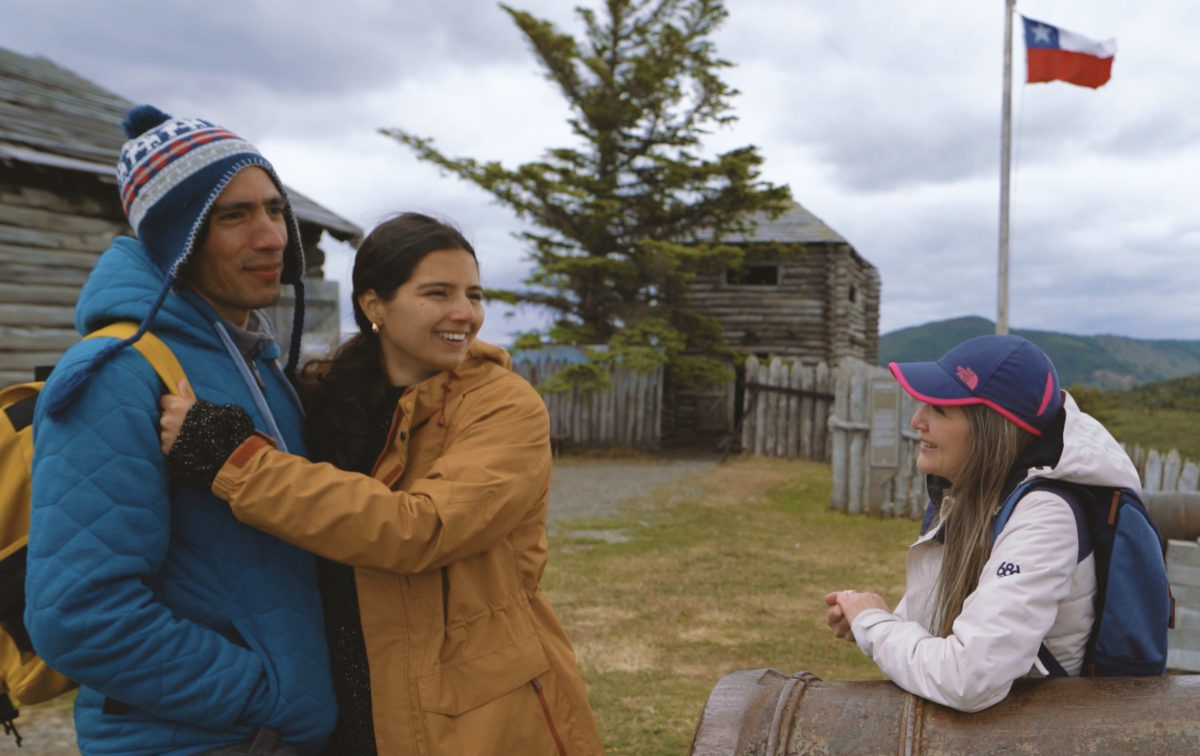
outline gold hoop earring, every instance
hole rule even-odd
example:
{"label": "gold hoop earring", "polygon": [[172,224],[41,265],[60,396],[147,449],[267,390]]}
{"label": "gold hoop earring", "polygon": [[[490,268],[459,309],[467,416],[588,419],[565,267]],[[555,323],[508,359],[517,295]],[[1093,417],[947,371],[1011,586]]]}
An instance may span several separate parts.
{"label": "gold hoop earring", "polygon": [[374,334],[378,335],[380,330],[379,327],[378,323],[372,322],[371,325],[371,329]]}

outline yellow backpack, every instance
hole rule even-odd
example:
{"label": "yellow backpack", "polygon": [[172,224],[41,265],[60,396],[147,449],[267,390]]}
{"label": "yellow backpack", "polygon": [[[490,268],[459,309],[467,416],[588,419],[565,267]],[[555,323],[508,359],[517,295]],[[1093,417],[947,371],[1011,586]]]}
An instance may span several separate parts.
{"label": "yellow backpack", "polygon": [[[42,381],[13,385],[0,391],[0,720],[6,730],[21,740],[12,723],[17,714],[14,704],[32,704],[48,700],[74,688],[77,684],[48,667],[33,649],[23,621],[25,598],[24,588],[26,547],[30,522],[31,490],[31,466],[33,451],[32,424],[34,403],[43,385]],[[152,365],[170,393],[178,394],[178,383],[187,377],[168,346],[148,331],[132,345]],[[84,338],[107,337],[123,339],[132,336],[139,326],[134,322],[118,322],[89,334]]]}

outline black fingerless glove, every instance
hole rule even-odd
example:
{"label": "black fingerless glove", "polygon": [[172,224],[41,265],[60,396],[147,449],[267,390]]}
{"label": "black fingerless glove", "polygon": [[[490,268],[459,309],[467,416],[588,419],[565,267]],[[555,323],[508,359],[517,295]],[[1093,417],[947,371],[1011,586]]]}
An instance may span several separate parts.
{"label": "black fingerless glove", "polygon": [[188,483],[204,490],[210,490],[217,473],[232,453],[247,439],[255,433],[253,421],[243,408],[230,404],[220,406],[201,400],[189,409],[177,437],[167,455],[168,470],[177,480]]}

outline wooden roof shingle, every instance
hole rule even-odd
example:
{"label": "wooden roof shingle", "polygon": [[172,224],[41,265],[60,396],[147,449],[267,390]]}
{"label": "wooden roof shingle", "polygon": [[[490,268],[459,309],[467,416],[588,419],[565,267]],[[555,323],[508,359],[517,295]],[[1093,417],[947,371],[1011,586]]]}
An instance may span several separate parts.
{"label": "wooden roof shingle", "polygon": [[[121,121],[133,103],[87,80],[41,56],[28,57],[0,47],[0,160],[113,176],[124,140]],[[336,238],[345,241],[361,235],[362,228],[288,186],[287,191],[298,219],[321,227]]]}

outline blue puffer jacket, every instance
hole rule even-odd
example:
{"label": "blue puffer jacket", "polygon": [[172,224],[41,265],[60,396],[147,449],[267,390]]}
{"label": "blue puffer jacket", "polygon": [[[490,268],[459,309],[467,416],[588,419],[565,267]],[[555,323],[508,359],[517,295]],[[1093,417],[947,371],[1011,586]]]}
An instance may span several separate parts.
{"label": "blue puffer jacket", "polygon": [[[34,427],[33,509],[28,561],[26,622],[36,650],[53,667],[81,683],[74,716],[83,754],[181,755],[243,740],[259,726],[271,727],[307,754],[319,753],[337,718],[312,555],[236,521],[227,505],[207,492],[170,483],[158,440],[160,382],[150,365],[133,348],[124,348],[88,380],[76,401],[58,418],[49,417],[40,401]],[[270,428],[236,362],[215,331],[218,314],[193,293],[170,293],[155,319],[153,329],[175,352],[198,397],[218,404],[235,403],[252,414],[257,428]],[[97,263],[76,306],[76,328],[85,333],[114,320],[142,320],[165,281],[138,241],[119,237]],[[279,348],[271,346],[255,366],[265,385],[264,394],[288,450],[302,454],[302,420],[290,388],[274,362]],[[92,339],[73,346],[59,362],[42,396],[49,396],[57,382],[86,365],[108,339]]]}

